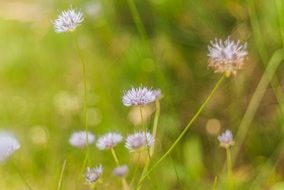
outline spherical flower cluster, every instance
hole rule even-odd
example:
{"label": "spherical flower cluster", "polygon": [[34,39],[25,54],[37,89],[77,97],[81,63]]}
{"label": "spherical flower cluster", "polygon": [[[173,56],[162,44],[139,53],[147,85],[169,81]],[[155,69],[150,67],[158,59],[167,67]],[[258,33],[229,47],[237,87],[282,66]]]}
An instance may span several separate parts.
{"label": "spherical flower cluster", "polygon": [[124,93],[122,100],[123,104],[126,106],[142,106],[147,104],[153,102],[161,96],[161,94],[160,90],[153,90],[146,87],[141,87],[143,86],[136,88],[132,88]]}
{"label": "spherical flower cluster", "polygon": [[79,11],[77,11],[73,9],[68,9],[70,10],[63,11],[53,23],[54,24],[54,28],[55,32],[60,33],[65,32],[74,31],[79,24],[83,22],[84,18],[83,17],[83,13]]}
{"label": "spherical flower cluster", "polygon": [[72,146],[80,148],[84,148],[85,147],[89,144],[91,144],[95,141],[95,137],[92,133],[84,131],[77,131],[79,132],[74,132],[71,136],[69,140],[69,142]]}
{"label": "spherical flower cluster", "polygon": [[248,53],[247,52],[247,48],[246,44],[242,45],[241,45],[239,41],[235,42],[233,41],[228,37],[224,42],[220,39],[215,39],[215,41],[211,41],[211,43],[208,47],[209,52],[208,55],[209,59],[209,63],[208,67],[212,68],[215,72],[216,73],[223,73],[227,76],[230,76],[231,74],[236,75],[237,71],[242,69],[244,62],[244,60]]}
{"label": "spherical flower cluster", "polygon": [[92,184],[96,182],[97,182],[97,181],[101,176],[103,172],[103,168],[102,165],[100,165],[94,168],[89,168],[88,166],[85,176],[86,181],[90,184]]}
{"label": "spherical flower cluster", "polygon": [[234,145],[236,143],[233,140],[233,136],[231,131],[230,130],[226,130],[225,132],[218,136],[218,141],[219,139],[220,145],[221,147],[228,148]]}
{"label": "spherical flower cluster", "polygon": [[96,145],[100,150],[111,149],[116,146],[116,145],[122,141],[123,137],[118,133],[114,133],[110,132],[112,133],[108,133],[100,137],[97,141]]}
{"label": "spherical flower cluster", "polygon": [[122,165],[120,166],[116,166],[118,167],[114,168],[113,173],[115,176],[120,177],[124,177],[128,172],[128,166],[126,165]]}
{"label": "spherical flower cluster", "polygon": [[1,133],[0,134],[0,161],[3,161],[13,154],[16,150],[20,148],[20,144],[16,138],[11,134],[9,133],[3,132]]}
{"label": "spherical flower cluster", "polygon": [[130,152],[138,150],[145,148],[150,147],[154,144],[154,137],[148,132],[145,134],[146,133],[141,131],[127,136],[125,146]]}

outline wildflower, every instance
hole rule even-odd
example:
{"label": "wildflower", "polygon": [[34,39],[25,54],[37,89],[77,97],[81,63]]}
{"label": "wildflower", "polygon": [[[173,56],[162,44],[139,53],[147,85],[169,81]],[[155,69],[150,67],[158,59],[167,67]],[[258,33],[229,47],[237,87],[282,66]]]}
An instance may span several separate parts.
{"label": "wildflower", "polygon": [[133,151],[148,147],[151,147],[154,143],[154,139],[152,135],[148,132],[145,134],[146,133],[141,131],[127,136],[126,140],[125,147],[131,151]]}
{"label": "wildflower", "polygon": [[3,161],[10,156],[18,149],[20,148],[20,143],[18,141],[12,134],[4,132],[1,132],[0,135],[0,161]]}
{"label": "wildflower", "polygon": [[83,22],[84,18],[83,17],[83,13],[79,11],[77,11],[73,9],[68,9],[70,10],[62,11],[62,12],[58,17],[53,23],[54,24],[54,28],[55,32],[59,33],[66,32],[74,31],[79,24]]}
{"label": "wildflower", "polygon": [[69,142],[72,146],[80,148],[83,148],[87,146],[87,144],[92,144],[94,142],[95,138],[95,137],[92,133],[84,131],[77,131],[79,132],[74,132],[71,136],[69,140]]}
{"label": "wildflower", "polygon": [[114,168],[113,173],[115,176],[120,177],[124,177],[128,172],[128,166],[126,165],[122,165],[120,166],[116,166],[118,167]]}
{"label": "wildflower", "polygon": [[218,141],[219,139],[220,145],[221,147],[228,148],[234,145],[236,143],[233,140],[233,136],[231,131],[230,130],[226,130],[225,132],[218,136]]}
{"label": "wildflower", "polygon": [[154,101],[158,98],[158,91],[150,89],[146,88],[148,87],[143,87],[141,86],[137,88],[132,88],[124,93],[122,100],[123,104],[126,106],[138,106],[145,105]]}
{"label": "wildflower", "polygon": [[232,41],[228,36],[227,40],[223,41],[220,39],[215,39],[215,41],[211,41],[211,43],[208,47],[209,52],[208,55],[209,59],[209,63],[208,67],[212,68],[215,72],[216,73],[225,73],[225,74],[228,78],[231,74],[236,75],[237,71],[242,69],[244,62],[244,60],[248,53],[247,52],[247,48],[246,44],[242,45],[240,44],[239,40],[236,42]]}
{"label": "wildflower", "polygon": [[99,166],[92,168],[87,167],[87,170],[85,176],[86,181],[90,184],[92,184],[98,181],[98,180],[101,176],[103,172],[103,168],[102,165],[99,165]]}
{"label": "wildflower", "polygon": [[96,145],[100,150],[111,149],[116,146],[116,145],[122,141],[123,137],[118,133],[108,133],[100,137],[97,141]]}

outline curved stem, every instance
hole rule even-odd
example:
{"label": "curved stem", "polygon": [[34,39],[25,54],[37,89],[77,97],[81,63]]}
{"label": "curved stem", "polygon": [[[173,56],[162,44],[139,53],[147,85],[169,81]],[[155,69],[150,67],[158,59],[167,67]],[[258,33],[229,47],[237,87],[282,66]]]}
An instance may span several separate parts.
{"label": "curved stem", "polygon": [[209,101],[213,96],[218,88],[222,82],[225,76],[226,75],[222,75],[222,76],[218,81],[209,95],[201,106],[187,125],[178,137],[171,146],[163,155],[148,171],[142,178],[140,183],[158,166],[171,152],[182,138],[190,127],[192,126],[192,124],[197,118],[203,110]]}
{"label": "curved stem", "polygon": [[60,190],[62,185],[63,176],[66,166],[67,160],[65,159],[63,163],[62,168],[60,174],[60,176],[57,187],[57,190]]}

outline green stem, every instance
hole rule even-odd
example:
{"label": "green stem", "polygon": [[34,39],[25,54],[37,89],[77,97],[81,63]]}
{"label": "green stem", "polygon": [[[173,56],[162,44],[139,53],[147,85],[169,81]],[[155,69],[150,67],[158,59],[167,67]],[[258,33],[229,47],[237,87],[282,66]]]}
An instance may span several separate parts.
{"label": "green stem", "polygon": [[146,32],[141,19],[136,6],[134,0],[127,0],[128,4],[130,10],[136,26],[138,31],[144,42],[146,42],[147,36]]}
{"label": "green stem", "polygon": [[67,163],[66,159],[65,159],[62,166],[61,173],[60,171],[60,176],[57,187],[57,190],[60,190],[62,185],[63,176],[66,166],[66,161]]}
{"label": "green stem", "polygon": [[232,188],[232,166],[231,151],[229,147],[227,148],[226,149],[227,165],[227,174],[228,186],[228,190],[231,190]]}
{"label": "green stem", "polygon": [[[156,111],[155,114],[153,127],[152,134],[154,139],[156,139],[157,134],[158,122],[159,117],[160,113],[160,102],[161,101],[157,100],[155,102],[156,107]],[[150,155],[152,156],[154,152],[155,147],[155,143],[150,149]]]}
{"label": "green stem", "polygon": [[[118,157],[115,150],[114,149],[113,147],[111,150],[111,152],[112,154],[115,162],[118,167],[120,164]],[[123,190],[129,190],[129,186],[124,176],[121,180],[122,182]]]}
{"label": "green stem", "polygon": [[82,69],[84,85],[84,95],[83,99],[84,99],[83,109],[84,125],[85,131],[87,135],[86,136],[87,145],[86,146],[86,152],[82,168],[79,177],[83,175],[82,174],[87,164],[89,156],[89,151],[90,153],[89,146],[89,140],[87,132],[88,132],[88,126],[87,109],[87,83],[86,68],[86,64],[84,60],[80,50],[77,35],[76,38],[76,48],[78,56],[82,65]]}
{"label": "green stem", "polygon": [[33,190],[33,189],[22,173],[21,171],[17,166],[14,161],[13,159],[12,162],[12,163],[14,167],[18,173],[21,179],[22,179],[26,186],[29,190]]}
{"label": "green stem", "polygon": [[280,50],[275,51],[270,60],[261,78],[251,99],[239,126],[238,131],[235,138],[237,143],[232,153],[232,163],[234,166],[234,163],[238,154],[243,143],[252,121],[254,117],[258,107],[263,97],[265,92],[277,69],[280,64],[284,59],[284,49],[280,49]]}
{"label": "green stem", "polygon": [[139,165],[141,154],[140,150],[138,153],[137,164],[136,164],[132,179],[131,178],[130,186],[131,184],[131,187],[134,182],[138,172]]}
{"label": "green stem", "polygon": [[217,186],[218,178],[217,175],[214,179],[213,187],[212,190],[217,190]]}
{"label": "green stem", "polygon": [[[156,110],[154,120],[153,129],[152,134],[154,139],[156,139],[157,129],[159,116],[160,114],[160,103],[158,99],[157,101],[155,101],[156,106]],[[140,178],[136,189],[138,190],[141,188],[142,182],[141,184],[143,176],[146,174],[149,167],[150,159],[148,159],[143,169],[142,174]],[[151,145],[150,152],[150,156],[152,156],[154,152],[155,143],[152,147]]]}
{"label": "green stem", "polygon": [[148,156],[148,160],[152,159],[151,158],[150,150],[149,149],[148,145],[147,132],[147,128],[145,124],[143,114],[143,109],[142,111],[143,107],[141,106],[139,106],[140,115],[141,119],[142,127],[144,131],[144,134],[146,142],[146,147]]}
{"label": "green stem", "polygon": [[167,151],[162,156],[148,171],[142,178],[140,183],[158,166],[171,152],[182,138],[190,127],[192,126],[192,124],[197,118],[203,110],[209,101],[213,96],[218,88],[222,82],[225,76],[223,74],[222,76],[218,81],[209,95],[201,106],[187,125],[178,137]]}
{"label": "green stem", "polygon": [[115,163],[117,164],[117,167],[120,163],[116,153],[113,147],[111,150],[111,154],[112,153]]}

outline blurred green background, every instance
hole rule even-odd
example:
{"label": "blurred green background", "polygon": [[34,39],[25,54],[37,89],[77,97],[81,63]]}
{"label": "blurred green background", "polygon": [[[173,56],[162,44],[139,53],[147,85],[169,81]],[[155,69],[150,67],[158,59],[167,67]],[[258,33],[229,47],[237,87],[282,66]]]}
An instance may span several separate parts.
{"label": "blurred green background", "polygon": [[[109,131],[117,131],[125,135],[139,129],[136,111],[122,106],[121,99],[124,91],[133,86],[143,85],[161,89],[164,96],[162,100],[155,160],[170,146],[208,95],[220,76],[207,68],[207,46],[215,37],[225,39],[229,36],[233,39],[248,43],[249,56],[243,69],[234,77],[226,79],[204,111],[169,157],[158,166],[151,176],[151,180],[146,179],[143,189],[158,189],[165,190],[192,189],[197,190],[212,189],[214,177],[218,176],[218,189],[226,189],[222,183],[227,179],[222,173],[225,160],[225,151],[220,147],[216,137],[227,128],[236,133],[249,103],[270,58],[276,50],[284,46],[284,2],[279,0],[136,0],[135,2],[147,34],[144,40],[139,33],[126,0],[74,0],[70,1],[40,0],[1,0],[0,5],[0,106],[0,122],[1,128],[15,133],[22,145],[21,149],[0,166],[0,189],[15,190],[27,189],[24,179],[35,189],[47,190],[56,189],[62,165],[66,158],[67,162],[61,189],[89,189],[83,180],[77,180],[83,163],[85,152],[71,147],[68,142],[70,134],[75,131],[84,129],[82,112],[83,86],[82,66],[75,47],[76,40],[78,40],[81,54],[86,63],[87,71],[89,129],[97,136]],[[283,150],[284,120],[275,94],[281,99],[284,67],[280,65],[273,79],[275,85],[268,86],[250,125],[234,167],[234,176],[236,183],[236,189],[248,189],[279,190],[284,189]],[[53,30],[53,21],[61,11],[71,7],[80,9],[84,13],[85,21],[72,33],[57,34]],[[109,152],[99,150],[92,145],[90,163],[91,167],[100,163],[105,166],[104,182],[99,189],[119,189],[120,181],[110,174],[115,165]],[[129,181],[136,164],[121,143],[117,150],[122,163],[130,163]],[[148,124],[153,122],[153,105],[147,107],[149,115]]]}

